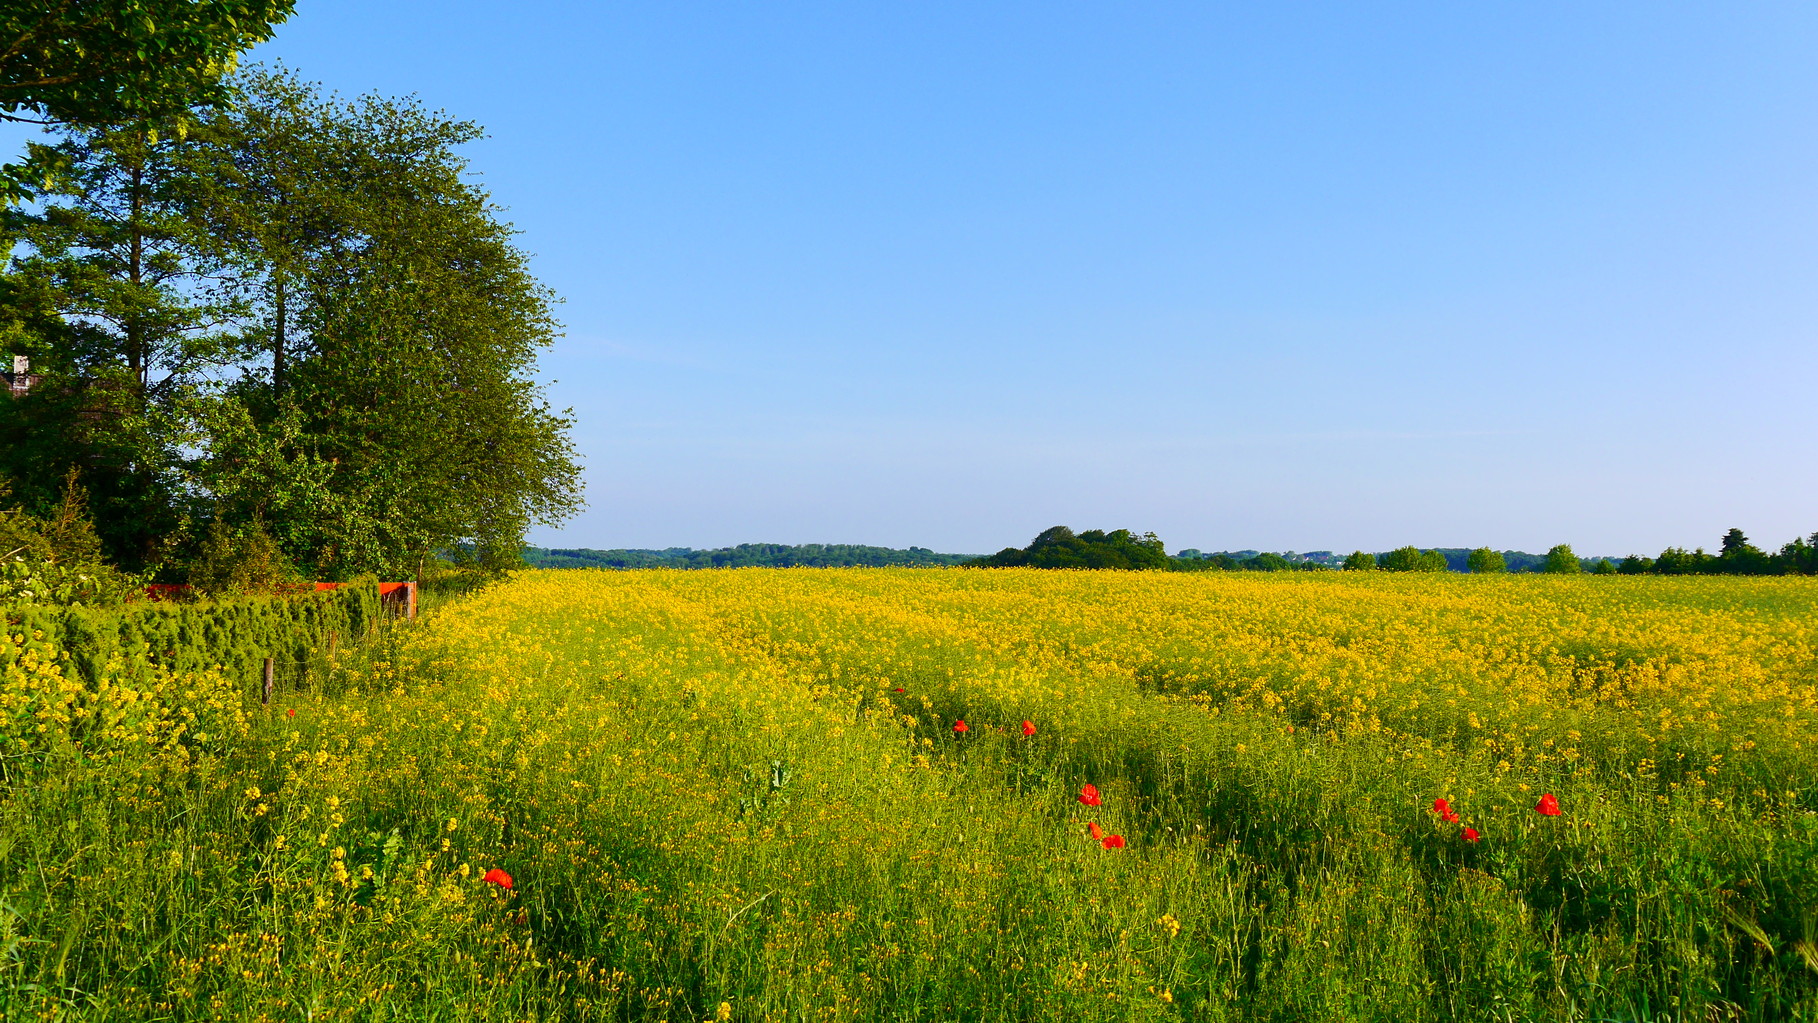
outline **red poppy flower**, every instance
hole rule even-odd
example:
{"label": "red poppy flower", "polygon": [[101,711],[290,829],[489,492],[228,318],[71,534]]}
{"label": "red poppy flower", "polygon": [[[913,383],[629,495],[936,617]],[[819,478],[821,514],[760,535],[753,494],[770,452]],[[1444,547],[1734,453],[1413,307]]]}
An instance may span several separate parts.
{"label": "red poppy flower", "polygon": [[1452,812],[1448,801],[1443,798],[1436,798],[1433,803],[1433,812],[1439,815],[1443,818]]}
{"label": "red poppy flower", "polygon": [[1559,804],[1555,796],[1550,792],[1544,794],[1534,808],[1535,812],[1547,816],[1557,816],[1561,814]]}
{"label": "red poppy flower", "polygon": [[1113,834],[1103,839],[1102,845],[1107,849],[1118,849],[1125,848],[1126,844],[1124,838],[1120,835]]}
{"label": "red poppy flower", "polygon": [[1102,841],[1105,836],[1101,827],[1094,822],[1089,822],[1089,833],[1092,839]]}
{"label": "red poppy flower", "polygon": [[969,727],[963,719],[958,719],[951,729],[956,733],[964,733],[969,731]]}
{"label": "red poppy flower", "polygon": [[1480,841],[1481,835],[1475,828],[1465,827],[1462,832],[1462,837],[1464,841],[1474,843]]}
{"label": "red poppy flower", "polygon": [[893,692],[900,693],[906,692],[904,688],[898,687],[893,690]]}
{"label": "red poppy flower", "polygon": [[296,714],[295,708],[288,708],[286,712],[286,716],[290,718],[294,718]]}
{"label": "red poppy flower", "polygon": [[508,890],[512,889],[513,881],[512,876],[500,868],[492,868],[483,875],[482,880]]}
{"label": "red poppy flower", "polygon": [[1029,720],[1024,720],[1022,724],[1022,734],[1025,736],[1033,736],[1036,732],[1035,726]]}
{"label": "red poppy flower", "polygon": [[1442,820],[1447,823],[1457,823],[1461,820],[1457,813],[1448,810],[1442,817]]}
{"label": "red poppy flower", "polygon": [[1087,806],[1098,806],[1102,804],[1099,791],[1093,784],[1085,784],[1077,800]]}

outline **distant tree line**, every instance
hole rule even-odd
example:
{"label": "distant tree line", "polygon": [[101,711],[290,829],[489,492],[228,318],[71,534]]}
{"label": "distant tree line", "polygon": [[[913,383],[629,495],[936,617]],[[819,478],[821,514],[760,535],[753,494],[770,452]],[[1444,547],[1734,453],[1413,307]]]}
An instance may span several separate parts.
{"label": "distant tree line", "polygon": [[1668,547],[1655,559],[1630,554],[1616,569],[1622,574],[1696,575],[1818,575],[1818,532],[1788,542],[1776,553],[1769,553],[1753,545],[1739,528],[1732,528],[1721,539],[1719,553],[1709,554],[1701,547],[1691,551],[1676,547]]}
{"label": "distant tree line", "polygon": [[937,553],[921,546],[904,549],[838,544],[748,544],[716,549],[524,549],[523,562],[535,568],[646,568],[913,566],[951,566],[1145,570],[1188,572],[1276,571],[1345,571],[1586,574],[1818,574],[1818,534],[1788,543],[1775,555],[1753,547],[1739,529],[1729,531],[1716,555],[1670,547],[1658,558],[1579,558],[1568,544],[1556,545],[1543,555],[1511,550],[1403,547],[1380,553],[1357,551],[1342,559],[1328,551],[1292,552],[1229,551],[1206,554],[1192,548],[1170,557],[1158,536],[1125,529],[1076,531],[1059,525],[1039,533],[1025,548],[1007,548],[987,557]]}
{"label": "distant tree line", "polygon": [[751,567],[951,566],[971,562],[972,555],[943,554],[919,547],[899,549],[860,545],[828,544],[787,545],[762,543],[715,549],[672,548],[661,550],[635,549],[598,550],[526,548],[522,557],[528,566],[543,568],[599,568],[622,569],[659,568],[689,569]]}
{"label": "distant tree line", "polygon": [[1197,572],[1216,571],[1320,571],[1338,568],[1346,571],[1583,574],[1657,574],[1661,575],[1722,574],[1749,575],[1818,574],[1818,533],[1789,542],[1774,554],[1754,547],[1740,529],[1731,529],[1723,538],[1718,554],[1669,547],[1657,558],[1580,558],[1569,544],[1557,544],[1542,555],[1512,550],[1403,547],[1375,554],[1359,550],[1340,560],[1329,551],[1271,553],[1251,550],[1205,554],[1193,548],[1169,557],[1161,540],[1153,532],[1139,534],[1127,529],[1074,531],[1062,525],[1043,531],[1026,548],[1007,548],[993,555],[965,562],[979,567],[1096,568]]}

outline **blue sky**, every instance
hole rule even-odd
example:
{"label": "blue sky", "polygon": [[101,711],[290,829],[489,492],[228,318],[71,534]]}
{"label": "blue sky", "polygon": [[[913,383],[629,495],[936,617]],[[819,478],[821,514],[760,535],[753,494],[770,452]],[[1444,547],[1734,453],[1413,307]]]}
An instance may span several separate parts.
{"label": "blue sky", "polygon": [[853,542],[977,553],[1023,543],[1048,525],[1156,530],[1171,547],[1378,550],[1409,543],[1623,554],[1714,542],[1732,524],[1769,546],[1818,529],[1818,15],[1810,4],[1077,3],[600,4],[301,0],[298,13],[253,59],[277,59],[340,92],[412,93],[491,132],[469,155],[563,304],[566,335],[542,362],[554,403],[574,408],[590,509],[532,541],[562,547],[706,547],[748,542]]}

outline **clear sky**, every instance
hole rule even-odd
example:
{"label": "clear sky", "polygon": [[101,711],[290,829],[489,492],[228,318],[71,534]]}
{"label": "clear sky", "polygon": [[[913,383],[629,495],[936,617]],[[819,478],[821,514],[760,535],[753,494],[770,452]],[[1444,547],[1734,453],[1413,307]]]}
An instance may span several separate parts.
{"label": "clear sky", "polygon": [[573,406],[590,509],[533,543],[607,548],[841,541],[980,553],[1023,543],[1051,524],[1157,531],[1172,549],[1383,549],[1404,544],[1655,554],[1666,544],[1711,546],[1732,525],[1767,547],[1818,529],[1818,12],[1812,4],[870,2],[757,4],[300,0],[298,14],[252,59],[276,59],[340,92],[411,93],[491,131],[469,154],[563,304],[566,335],[542,362],[557,407]]}

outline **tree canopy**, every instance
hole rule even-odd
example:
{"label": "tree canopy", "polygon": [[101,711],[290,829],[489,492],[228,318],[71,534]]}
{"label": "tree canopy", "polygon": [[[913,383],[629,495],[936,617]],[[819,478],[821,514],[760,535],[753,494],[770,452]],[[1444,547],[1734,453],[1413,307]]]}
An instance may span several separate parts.
{"label": "tree canopy", "polygon": [[1039,533],[1025,549],[1007,548],[994,555],[972,561],[974,565],[989,567],[1012,567],[1104,569],[1165,569],[1170,566],[1163,542],[1152,533],[1136,534],[1126,528],[1112,531],[1088,530],[1077,534],[1067,526],[1056,526]]}
{"label": "tree canopy", "polygon": [[1468,570],[1474,574],[1502,573],[1506,571],[1507,563],[1503,554],[1488,547],[1481,547],[1470,552],[1468,559]]}
{"label": "tree canopy", "polygon": [[43,119],[86,124],[115,124],[182,113],[195,106],[223,106],[231,94],[222,77],[233,70],[238,54],[271,37],[275,27],[293,13],[295,0],[5,0],[0,3],[0,118]]}

